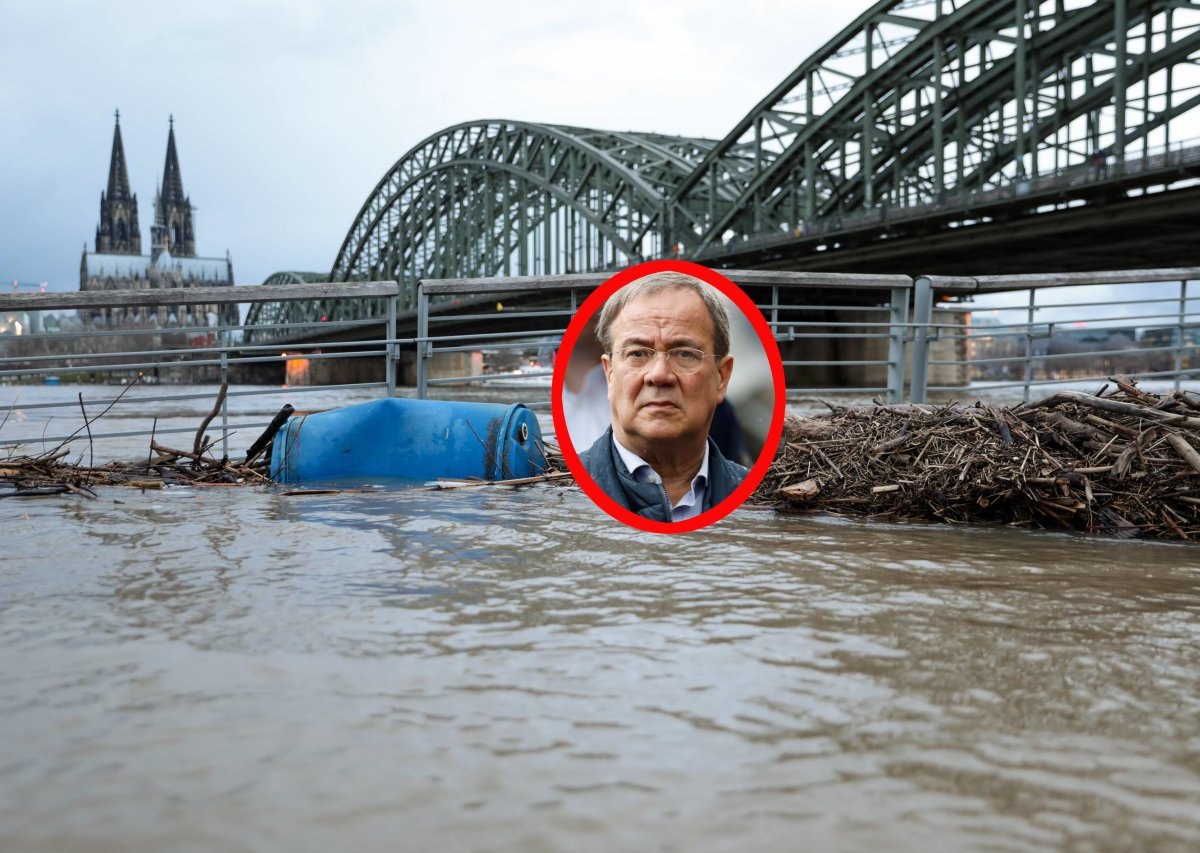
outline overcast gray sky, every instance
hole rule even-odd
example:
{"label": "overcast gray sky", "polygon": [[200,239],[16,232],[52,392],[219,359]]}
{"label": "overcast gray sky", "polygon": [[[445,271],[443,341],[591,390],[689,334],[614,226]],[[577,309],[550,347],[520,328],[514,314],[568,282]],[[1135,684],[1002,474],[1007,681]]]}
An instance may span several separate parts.
{"label": "overcast gray sky", "polygon": [[421,139],[453,124],[482,118],[507,118],[625,130],[721,137],[795,66],[852,20],[868,3],[671,0],[667,2],[397,2],[393,0],[209,0],[201,5],[119,0],[110,3],[0,0],[0,122],[0,281],[49,281],[51,289],[77,290],[81,250],[94,248],[100,194],[106,184],[115,109],[119,109],[131,185],[138,198],[143,247],[148,252],[155,188],[162,175],[169,116],[173,113],[184,187],[196,208],[197,251],[206,256],[232,255],[238,284],[257,284],[272,272],[287,269],[327,271],[360,206],[389,167]]}

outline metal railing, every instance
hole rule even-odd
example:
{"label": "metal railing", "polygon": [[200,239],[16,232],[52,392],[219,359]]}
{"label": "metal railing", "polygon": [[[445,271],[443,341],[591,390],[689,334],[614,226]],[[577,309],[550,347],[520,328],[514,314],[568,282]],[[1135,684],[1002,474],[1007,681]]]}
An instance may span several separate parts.
{"label": "metal railing", "polygon": [[[998,390],[1020,390],[1023,401],[1030,401],[1033,391],[1073,383],[1100,383],[1115,373],[1142,380],[1168,381],[1177,390],[1200,373],[1200,296],[1190,284],[1200,278],[1200,267],[1051,274],[965,277],[922,276],[915,280],[911,399],[923,403],[928,392],[952,394],[963,389],[959,385],[931,382],[940,368],[962,368],[968,382]],[[967,327],[938,323],[931,312],[936,297],[970,309],[972,321]],[[961,358],[930,357],[934,341],[957,343]]]}
{"label": "metal railing", "polygon": [[[911,332],[908,315],[913,280],[907,276],[765,271],[722,271],[723,275],[758,298],[757,304],[782,349],[784,369],[792,379],[787,389],[794,394],[854,393],[868,396],[883,395],[892,403],[903,399],[905,346]],[[424,399],[437,386],[511,384],[515,375],[503,372],[433,372],[432,366],[437,355],[484,350],[530,351],[540,344],[553,350],[584,298],[609,277],[606,273],[562,276],[429,280],[419,282],[417,301],[417,394]],[[476,313],[434,315],[431,310],[437,300],[470,298]],[[496,331],[438,331],[467,321],[496,322]],[[552,371],[548,364],[520,374],[523,378],[549,377]],[[519,297],[526,307],[519,310],[504,308],[504,299]],[[482,305],[498,305],[498,310],[479,312]],[[846,348],[856,350],[856,358],[841,354]]]}
{"label": "metal railing", "polygon": [[[195,426],[151,423],[152,415],[213,399],[214,392],[191,386],[231,384],[213,428],[227,456],[230,436],[239,432],[248,446],[269,420],[263,401],[333,390],[376,395],[469,395],[490,388],[510,396],[537,397],[530,382],[543,390],[530,407],[546,409],[553,363],[563,332],[585,297],[608,278],[606,273],[569,276],[421,281],[415,318],[398,315],[396,282],[305,284],[283,286],[0,295],[0,447],[37,441],[50,446],[82,435],[70,425],[94,425],[94,415],[128,392],[98,391],[104,383],[140,386],[121,404],[147,413],[137,423],[88,429],[92,441],[195,431]],[[1066,383],[1099,382],[1114,373],[1181,386],[1200,373],[1200,267],[1172,269],[1018,276],[921,277],[756,271],[723,272],[753,297],[781,349],[790,398],[847,394],[857,399],[924,402],[930,394],[960,397],[982,387],[1030,399],[1034,391]],[[245,324],[112,328],[78,323],[69,312],[113,308],[240,304],[318,299],[387,300],[387,319],[291,324],[288,344],[250,342]],[[19,388],[62,380],[95,383],[98,390],[68,399],[24,399],[16,406]],[[67,430],[18,431],[9,416],[16,411],[58,415]],[[307,364],[311,386],[285,382],[286,371]],[[415,389],[403,391],[402,368]],[[536,366],[517,355],[540,355]],[[50,311],[67,311],[54,324]]]}
{"label": "metal railing", "polygon": [[[399,289],[395,281],[290,285],[275,287],[225,287],[0,295],[0,381],[0,425],[0,447],[37,443],[44,447],[82,438],[97,442],[147,435],[196,432],[196,426],[139,425],[136,429],[114,429],[95,424],[97,417],[123,399],[122,410],[134,405],[151,421],[154,413],[188,408],[189,401],[213,400],[216,392],[199,392],[188,386],[242,383],[258,387],[234,388],[223,397],[214,433],[219,434],[220,452],[229,456],[229,436],[240,431],[248,446],[270,420],[239,420],[231,409],[244,409],[249,401],[286,394],[290,399],[333,389],[363,389],[390,395],[397,394],[397,359],[403,340],[397,339],[395,312],[390,312],[379,337],[380,322],[343,321],[297,326],[287,345],[249,343],[246,335],[257,327],[228,322],[226,306],[300,300],[385,298],[394,306]],[[88,318],[103,309],[142,310],[156,317],[164,307],[179,315],[184,307],[220,306],[216,325],[156,325],[128,322],[117,326],[79,320],[76,311]],[[289,365],[345,365],[370,362],[372,379],[298,386],[285,382]],[[72,400],[20,400],[22,387],[65,381],[94,385],[98,391]],[[18,408],[23,415],[81,424],[75,431],[28,434],[10,417]],[[123,386],[121,391],[98,392],[105,386]],[[129,397],[130,386],[142,386]],[[341,334],[351,340],[332,340]]]}
{"label": "metal railing", "polygon": [[[540,277],[426,280],[419,282],[417,290],[416,375],[417,397],[423,399],[429,397],[431,388],[442,386],[480,385],[498,387],[520,379],[527,381],[547,380],[553,371],[550,366],[538,364],[531,370],[482,369],[462,373],[451,369],[435,371],[435,360],[438,355],[487,351],[497,354],[527,352],[545,345],[555,348],[583,299],[609,277],[605,273]],[[459,300],[463,310],[436,314],[431,310],[437,301]],[[510,296],[520,297],[524,307],[505,309],[502,300]],[[436,334],[438,328],[471,324],[472,330]],[[497,331],[474,332],[479,324],[503,324]],[[495,362],[511,366],[515,360],[496,358]],[[530,407],[545,408],[547,403],[536,401]]]}
{"label": "metal railing", "polygon": [[[1200,373],[1200,293],[1190,295],[1188,282],[1200,279],[1200,267],[1059,274],[958,277],[930,276],[875,276],[763,271],[722,271],[726,276],[758,297],[757,303],[780,345],[791,396],[843,394],[925,402],[930,393],[953,396],[983,382],[993,391],[1018,390],[1026,401],[1037,387],[1103,380],[1115,372],[1146,380],[1169,379],[1176,388]],[[418,290],[418,394],[426,397],[435,386],[504,381],[506,377],[463,373],[430,379],[427,367],[436,354],[492,346],[519,350],[529,348],[529,333],[507,330],[501,337],[474,330],[470,335],[438,334],[437,325],[454,322],[453,315],[433,319],[428,310],[433,300],[454,296],[494,302],[518,294],[561,295],[562,304],[533,311],[500,311],[490,315],[506,325],[536,317],[548,321],[538,332],[544,343],[559,337],[581,300],[606,278],[599,275],[422,281]],[[979,315],[1006,312],[1022,315],[985,325]],[[1153,286],[1171,282],[1174,291],[1167,297]],[[1083,294],[1047,302],[1048,293]],[[1120,294],[1098,294],[1097,287],[1116,288]],[[850,375],[857,381],[836,381]],[[816,375],[824,381],[805,382]]]}

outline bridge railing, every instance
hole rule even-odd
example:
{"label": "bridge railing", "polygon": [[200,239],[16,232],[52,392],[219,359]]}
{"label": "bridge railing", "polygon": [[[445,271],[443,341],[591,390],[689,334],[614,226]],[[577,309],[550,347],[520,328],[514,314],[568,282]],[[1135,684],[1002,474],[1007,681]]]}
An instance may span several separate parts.
{"label": "bridge railing", "polygon": [[[1072,385],[1097,387],[1114,374],[1178,389],[1200,375],[1200,267],[1165,269],[967,277],[920,276],[915,280],[910,398],[923,403],[929,394],[961,396],[965,387],[936,379],[950,369],[964,376],[972,391],[1020,393],[1023,400]],[[934,314],[934,305],[953,305],[969,319],[966,324],[941,323]],[[957,354],[952,359],[931,354],[936,340],[954,343],[943,351]]]}
{"label": "bridge railing", "polygon": [[[300,410],[307,394],[329,399],[331,389],[365,396],[396,395],[399,346],[408,342],[397,339],[395,303],[399,290],[395,281],[292,285],[102,291],[0,295],[0,448],[33,443],[44,449],[72,439],[94,442],[104,447],[130,447],[133,440],[150,434],[166,442],[172,433],[195,433],[199,421],[212,407],[218,384],[230,385],[211,427],[226,455],[234,432],[250,445],[278,409],[283,395]],[[381,337],[379,320],[292,324],[289,343],[248,343],[248,334],[256,328],[232,320],[244,315],[238,307],[254,303],[342,299],[358,300],[383,298],[391,305]],[[310,376],[348,365],[364,367],[353,381],[334,383]],[[96,389],[69,398],[44,386],[81,383]],[[181,324],[176,319],[200,313],[203,307],[211,315]],[[102,314],[121,321],[85,320]],[[163,326],[161,316],[177,318]]]}

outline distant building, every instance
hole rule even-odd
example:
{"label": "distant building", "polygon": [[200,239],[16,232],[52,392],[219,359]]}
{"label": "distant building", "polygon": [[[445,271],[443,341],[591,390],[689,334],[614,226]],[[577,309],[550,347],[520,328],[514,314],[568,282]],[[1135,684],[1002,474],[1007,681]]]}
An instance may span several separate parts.
{"label": "distant building", "polygon": [[[107,187],[100,200],[100,220],[95,233],[95,252],[88,252],[85,244],[81,262],[80,291],[232,286],[234,282],[231,258],[197,257],[192,205],[183,187],[171,117],[163,179],[155,196],[150,255],[142,255],[137,196],[131,192],[118,112],[115,126]],[[80,310],[81,319],[92,323],[126,327],[204,327],[217,325],[223,309],[227,323],[237,323],[237,306],[184,306],[174,307]]]}

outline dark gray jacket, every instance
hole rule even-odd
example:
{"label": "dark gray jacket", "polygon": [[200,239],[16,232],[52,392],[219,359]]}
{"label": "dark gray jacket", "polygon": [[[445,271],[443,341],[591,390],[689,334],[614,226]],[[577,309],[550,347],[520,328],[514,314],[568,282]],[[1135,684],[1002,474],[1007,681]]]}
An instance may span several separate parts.
{"label": "dark gray jacket", "polygon": [[[659,483],[640,482],[635,479],[619,455],[613,442],[612,431],[611,426],[580,458],[588,474],[601,489],[621,506],[645,518],[666,522],[672,520],[670,503],[664,486]],[[748,468],[724,458],[710,437],[709,442],[709,468],[705,495],[701,511],[707,511],[730,496],[748,473]]]}

